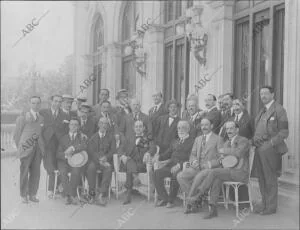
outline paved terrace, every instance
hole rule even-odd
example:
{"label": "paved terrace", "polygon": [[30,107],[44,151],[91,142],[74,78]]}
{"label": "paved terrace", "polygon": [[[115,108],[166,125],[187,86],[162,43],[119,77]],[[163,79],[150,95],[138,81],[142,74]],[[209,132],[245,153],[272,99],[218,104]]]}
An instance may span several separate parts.
{"label": "paved terrace", "polygon": [[219,217],[209,220],[203,220],[204,213],[200,213],[187,215],[183,214],[183,209],[181,201],[178,201],[178,207],[171,209],[163,208],[155,208],[152,200],[149,204],[144,196],[133,197],[133,203],[125,207],[121,203],[124,197],[121,195],[120,200],[116,200],[114,194],[107,207],[102,207],[94,205],[74,206],[66,206],[63,199],[50,200],[45,197],[45,178],[46,174],[42,164],[41,167],[41,177],[39,195],[40,203],[36,204],[31,203],[27,205],[20,203],[19,192],[19,161],[12,157],[2,157],[1,162],[1,228],[14,229],[41,228],[54,229],[52,228],[69,229],[81,229],[85,228],[92,229],[120,229],[124,228],[139,229],[153,228],[194,229],[220,229],[218,228],[232,229],[299,229],[299,205],[298,192],[280,190],[279,205],[279,211],[275,215],[267,216],[262,216],[251,213],[245,215],[238,220],[235,216],[235,212],[232,206],[230,210],[225,210],[223,206],[219,206]]}

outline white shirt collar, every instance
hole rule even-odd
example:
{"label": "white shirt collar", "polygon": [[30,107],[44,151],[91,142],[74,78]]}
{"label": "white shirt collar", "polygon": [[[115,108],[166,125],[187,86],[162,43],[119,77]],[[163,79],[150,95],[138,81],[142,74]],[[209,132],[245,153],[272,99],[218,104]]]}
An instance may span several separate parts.
{"label": "white shirt collar", "polygon": [[68,115],[69,113],[69,111],[64,109],[65,108],[62,108],[63,112],[67,113]]}
{"label": "white shirt collar", "polygon": [[238,135],[236,134],[231,140],[231,146],[232,146],[235,139]]}
{"label": "white shirt collar", "polygon": [[69,132],[70,139],[71,137],[72,139],[72,135],[75,134],[75,138],[77,136],[77,132],[73,133]]}
{"label": "white shirt collar", "polygon": [[267,104],[265,106],[267,110],[270,108],[274,101],[274,99],[272,100]]}
{"label": "white shirt collar", "polygon": [[99,129],[98,133],[100,138],[105,136],[106,134],[106,132],[102,133],[102,131],[101,133]]}
{"label": "white shirt collar", "polygon": [[238,122],[240,120],[243,115],[243,111],[240,112],[240,113],[236,115],[235,113],[235,116],[238,116]]}
{"label": "white shirt collar", "polygon": [[184,141],[185,140],[189,137],[189,134],[187,134],[183,137],[179,138],[179,139]]}
{"label": "white shirt collar", "polygon": [[207,110],[209,112],[215,108],[217,108],[216,105]]}
{"label": "white shirt collar", "polygon": [[205,135],[206,136],[206,142],[208,141],[212,133],[212,131],[209,132],[211,133],[206,134],[206,135],[204,133],[203,136]]}
{"label": "white shirt collar", "polygon": [[156,107],[156,111],[159,109],[162,104],[162,102],[161,102],[158,104],[153,106]]}
{"label": "white shirt collar", "polygon": [[51,106],[51,110],[52,114],[56,113],[58,111],[55,111]]}
{"label": "white shirt collar", "polygon": [[38,112],[36,112],[31,109],[30,110],[31,113],[35,119],[37,118]]}

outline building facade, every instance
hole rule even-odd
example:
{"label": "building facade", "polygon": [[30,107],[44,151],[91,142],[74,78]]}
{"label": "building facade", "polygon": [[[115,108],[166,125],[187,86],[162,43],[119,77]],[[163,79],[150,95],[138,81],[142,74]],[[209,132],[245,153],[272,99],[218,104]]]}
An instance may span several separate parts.
{"label": "building facade", "polygon": [[286,108],[288,114],[290,134],[288,140],[289,151],[283,158],[283,173],[289,178],[298,178],[299,173],[300,133],[300,89],[300,64],[300,2],[296,0],[268,0],[188,1],[78,1],[73,3],[74,11],[74,41],[75,59],[73,93],[77,94],[81,90],[80,85],[92,73],[96,78],[92,85],[83,92],[91,104],[97,103],[99,88],[108,88],[111,92],[111,101],[114,102],[116,92],[122,88],[128,89],[131,95],[139,98],[142,103],[142,111],[147,112],[152,103],[152,93],[157,90],[163,91],[165,100],[173,98],[181,102],[183,109],[185,105],[185,99],[189,94],[196,93],[199,97],[200,107],[204,108],[204,96],[208,93],[212,93],[217,96],[227,92],[234,92],[235,96],[244,100],[251,115],[255,116],[260,108],[259,89],[262,85],[268,84],[274,86],[276,99]]}

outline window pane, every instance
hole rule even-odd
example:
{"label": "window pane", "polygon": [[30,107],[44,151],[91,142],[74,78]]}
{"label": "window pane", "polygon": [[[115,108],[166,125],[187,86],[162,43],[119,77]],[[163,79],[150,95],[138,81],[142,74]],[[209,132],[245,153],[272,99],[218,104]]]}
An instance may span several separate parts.
{"label": "window pane", "polygon": [[128,90],[130,95],[135,95],[136,91],[136,71],[134,65],[134,59],[133,61],[131,57],[130,59],[126,60],[123,61],[122,81],[122,88],[124,88]]}
{"label": "window pane", "polygon": [[235,12],[239,12],[250,7],[250,0],[237,0],[235,4]]}
{"label": "window pane", "polygon": [[133,2],[128,2],[125,8],[124,13],[122,24],[122,41],[124,41],[129,39],[132,37],[133,33],[135,30],[135,3]]}
{"label": "window pane", "polygon": [[98,64],[93,67],[93,73],[96,78],[96,81],[94,81],[93,86],[93,104],[94,104],[98,103],[98,93],[101,88],[101,82],[102,68],[102,64]]}
{"label": "window pane", "polygon": [[96,52],[98,51],[98,47],[102,46],[104,44],[103,35],[103,22],[101,16],[99,16],[95,24],[93,43],[93,51]]}
{"label": "window pane", "polygon": [[173,20],[174,18],[174,2],[172,1],[166,1],[165,4],[165,21],[166,23]]}
{"label": "window pane", "polygon": [[273,69],[272,73],[273,76],[272,83],[275,90],[276,100],[280,102],[282,105],[283,101],[283,78],[284,72],[283,74],[284,66],[284,28],[285,12],[284,8],[279,10],[278,9],[275,13],[274,22],[274,39],[273,48],[274,46],[273,55],[273,64],[272,62]]}
{"label": "window pane", "polygon": [[241,21],[240,23],[239,20],[236,24],[235,37],[235,63],[234,61],[235,67],[235,78],[234,80],[235,84],[234,91],[235,95],[239,98],[247,98],[248,94],[248,71],[249,65],[248,67],[249,47],[249,23],[248,19]]}
{"label": "window pane", "polygon": [[183,39],[179,42],[177,41],[175,53],[176,56],[175,61],[175,81],[174,88],[175,86],[174,93],[174,97],[178,102],[183,103],[184,103],[185,99],[185,95],[181,95],[184,90],[185,85],[184,82],[184,46]]}
{"label": "window pane", "polygon": [[262,105],[259,96],[259,90],[260,86],[265,85],[268,77],[269,73],[268,67],[270,59],[268,51],[269,51],[269,41],[270,43],[269,34],[269,19],[263,19],[265,20],[257,21],[254,25],[253,36],[254,42],[253,65],[253,74],[251,96],[251,113],[256,115]]}
{"label": "window pane", "polygon": [[182,14],[182,7],[183,9],[182,5],[182,1],[181,0],[177,0],[175,1],[176,5],[176,19],[178,19]]}
{"label": "window pane", "polygon": [[164,90],[164,96],[165,100],[168,100],[172,98],[172,81],[173,75],[172,77],[173,69],[173,48],[172,44],[165,47],[165,65]]}

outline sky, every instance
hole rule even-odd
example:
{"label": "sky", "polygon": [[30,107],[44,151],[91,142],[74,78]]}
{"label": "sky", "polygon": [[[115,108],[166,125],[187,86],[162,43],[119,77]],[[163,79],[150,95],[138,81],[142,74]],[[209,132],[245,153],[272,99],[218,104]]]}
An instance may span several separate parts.
{"label": "sky", "polygon": [[[73,11],[74,7],[70,1],[1,1],[1,80],[11,77],[17,77],[20,64],[30,66],[35,63],[38,70],[42,72],[51,69],[58,69],[66,56],[73,54],[73,41],[74,37],[73,28]],[[33,30],[24,36],[22,30],[26,29],[26,25],[31,23],[35,17],[34,23],[43,15],[45,15],[34,28]],[[14,47],[12,46],[22,37],[23,37]]]}

